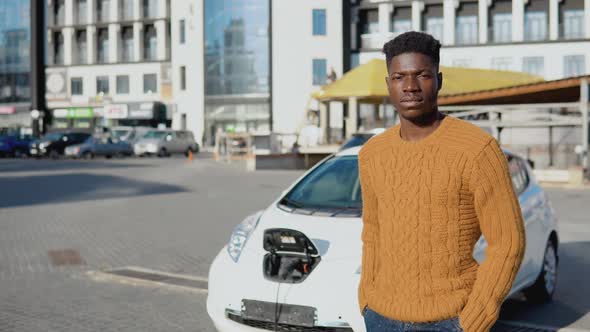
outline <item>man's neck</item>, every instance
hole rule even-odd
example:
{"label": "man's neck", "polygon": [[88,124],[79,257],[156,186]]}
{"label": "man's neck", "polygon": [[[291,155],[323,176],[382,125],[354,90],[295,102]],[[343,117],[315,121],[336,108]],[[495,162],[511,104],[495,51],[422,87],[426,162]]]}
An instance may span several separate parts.
{"label": "man's neck", "polygon": [[407,141],[417,141],[421,140],[425,138],[434,132],[440,125],[442,120],[446,116],[439,112],[440,111],[436,111],[427,117],[414,121],[410,120],[400,117],[400,134],[401,138]]}

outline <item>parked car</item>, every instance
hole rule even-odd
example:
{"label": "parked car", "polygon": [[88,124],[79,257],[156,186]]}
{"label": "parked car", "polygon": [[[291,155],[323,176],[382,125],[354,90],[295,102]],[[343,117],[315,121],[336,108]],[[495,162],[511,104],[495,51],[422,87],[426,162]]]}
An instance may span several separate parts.
{"label": "parked car", "polygon": [[183,153],[188,156],[189,153],[196,153],[199,151],[199,147],[194,138],[192,132],[188,131],[158,130],[152,130],[134,144],[134,151],[137,156],[152,155],[156,155],[160,157],[170,156],[171,154],[178,153]]}
{"label": "parked car", "polygon": [[[235,228],[228,243],[218,254],[210,266],[207,305],[207,312],[220,332],[273,330],[278,323],[281,330],[306,331],[332,330],[337,331],[365,331],[363,319],[359,312],[357,292],[360,279],[362,248],[362,205],[358,171],[358,153],[361,147],[354,147],[328,157],[306,173],[265,209],[247,217]],[[558,236],[555,215],[547,196],[536,181],[528,164],[521,158],[506,151],[515,190],[518,196],[524,219],[526,238],[526,254],[509,295],[522,291],[530,301],[539,302],[551,299],[556,283]],[[480,264],[484,258],[485,240],[482,236],[476,244],[473,255]]]}
{"label": "parked car", "polygon": [[28,135],[8,135],[4,136],[0,136],[0,157],[19,157],[24,156],[29,154],[29,146],[32,140],[32,136]]}
{"label": "parked car", "polygon": [[44,136],[38,140],[31,142],[29,151],[31,156],[38,157],[48,156],[55,159],[63,155],[66,147],[83,143],[87,139],[92,135],[80,132],[53,132]]}
{"label": "parked car", "polygon": [[119,127],[114,127],[110,130],[110,134],[113,139],[127,142],[132,145],[134,144],[150,131],[155,129],[150,127],[144,127],[122,126],[117,126]]}
{"label": "parked car", "polygon": [[107,158],[110,158],[114,156],[129,156],[133,155],[133,147],[127,142],[118,140],[114,140],[110,137],[89,137],[84,143],[66,147],[65,151],[65,155],[69,157],[78,158],[91,159],[97,156],[103,156]]}
{"label": "parked car", "polygon": [[342,145],[339,150],[341,151],[350,148],[357,146],[361,146],[362,145],[372,137],[385,131],[385,129],[383,128],[376,128],[369,131],[363,132],[354,133],[350,139],[349,139],[344,143]]}

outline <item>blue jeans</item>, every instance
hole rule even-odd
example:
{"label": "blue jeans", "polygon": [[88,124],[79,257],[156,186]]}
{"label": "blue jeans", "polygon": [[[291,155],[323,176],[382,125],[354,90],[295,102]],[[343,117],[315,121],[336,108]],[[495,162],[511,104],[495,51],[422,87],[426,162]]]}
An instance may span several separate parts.
{"label": "blue jeans", "polygon": [[389,319],[383,316],[367,307],[364,308],[363,314],[367,332],[409,332],[418,331],[441,332],[461,332],[463,331],[459,324],[459,318],[454,318],[435,322],[423,323],[417,323],[403,322]]}

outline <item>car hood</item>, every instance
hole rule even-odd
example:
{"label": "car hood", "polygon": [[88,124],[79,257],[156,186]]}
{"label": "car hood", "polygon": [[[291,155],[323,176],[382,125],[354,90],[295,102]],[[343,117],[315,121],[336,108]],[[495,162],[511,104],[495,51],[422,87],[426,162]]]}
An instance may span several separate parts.
{"label": "car hood", "polygon": [[256,229],[248,240],[252,250],[247,250],[258,255],[264,254],[263,243],[263,234],[266,229],[277,228],[285,228],[299,231],[306,235],[314,244],[318,250],[323,260],[350,260],[355,262],[359,262],[362,254],[362,243],[361,239],[362,223],[361,218],[320,216],[295,213],[285,211],[273,203],[262,215]]}

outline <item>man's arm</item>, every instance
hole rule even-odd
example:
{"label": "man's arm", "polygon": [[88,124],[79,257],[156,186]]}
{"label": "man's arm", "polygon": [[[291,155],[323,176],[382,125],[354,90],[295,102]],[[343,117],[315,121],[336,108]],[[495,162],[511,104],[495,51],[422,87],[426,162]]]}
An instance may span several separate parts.
{"label": "man's arm", "polygon": [[525,251],[525,239],[524,226],[518,200],[514,192],[506,158],[495,140],[491,140],[475,159],[471,182],[471,189],[474,195],[474,203],[481,230],[488,244],[485,261],[478,268],[476,279],[471,293],[465,306],[460,314],[460,324],[466,332],[488,331],[497,319],[500,307],[511,287],[520,266]]}
{"label": "man's arm", "polygon": [[359,156],[359,169],[363,206],[362,212],[363,226],[362,236],[363,246],[361,272],[361,278],[359,288],[359,304],[361,313],[367,304],[366,291],[372,287],[374,276],[375,250],[378,232],[378,204],[371,178],[371,169],[370,162],[362,150]]}

